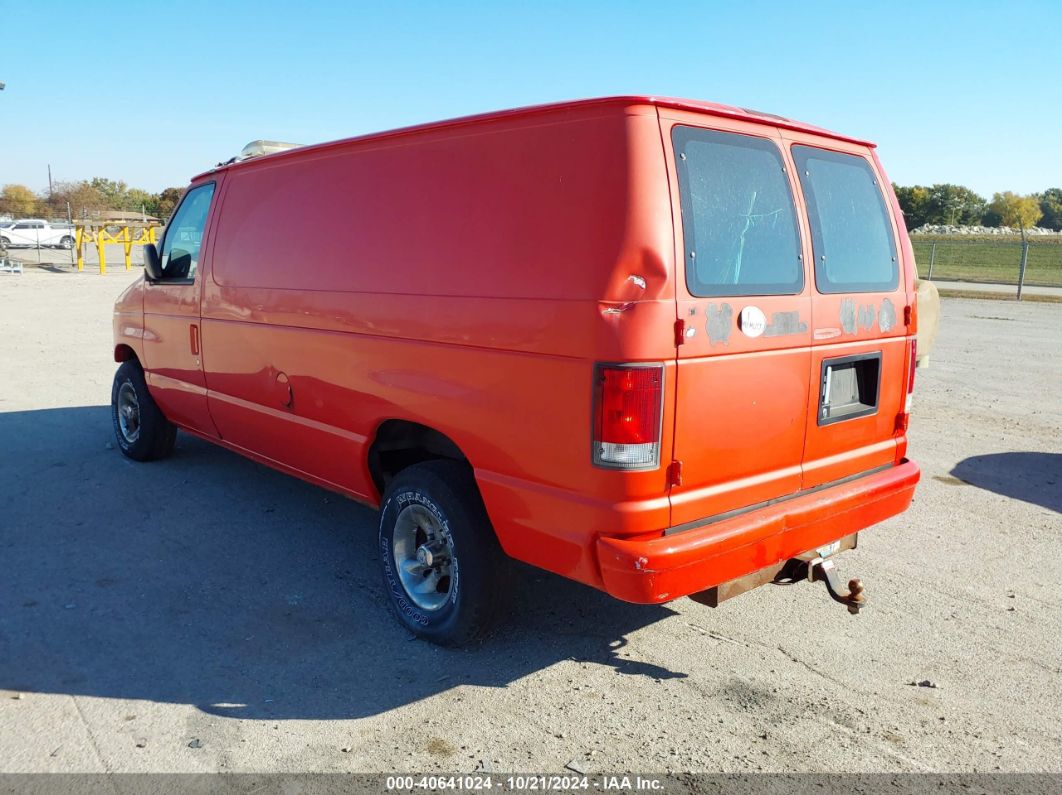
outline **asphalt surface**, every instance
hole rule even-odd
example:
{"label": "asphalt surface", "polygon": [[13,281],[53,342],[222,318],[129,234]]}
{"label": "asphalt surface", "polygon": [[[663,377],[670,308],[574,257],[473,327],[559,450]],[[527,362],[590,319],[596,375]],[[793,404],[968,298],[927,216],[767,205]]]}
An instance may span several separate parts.
{"label": "asphalt surface", "polygon": [[508,623],[480,647],[448,652],[411,638],[388,616],[374,558],[374,512],[184,435],[173,458],[145,466],[128,461],[113,447],[109,415],[111,301],[133,275],[118,268],[105,276],[34,269],[0,278],[0,771],[563,771],[569,763],[588,771],[1062,771],[1062,597],[1062,306],[946,298],[931,367],[918,375],[910,455],[923,466],[923,480],[910,511],[864,533],[859,548],[840,558],[841,575],[863,577],[871,607],[852,618],[818,586],[764,587],[713,610],[684,599],[659,608],[625,605],[584,587],[525,568],[512,579],[516,605]]}

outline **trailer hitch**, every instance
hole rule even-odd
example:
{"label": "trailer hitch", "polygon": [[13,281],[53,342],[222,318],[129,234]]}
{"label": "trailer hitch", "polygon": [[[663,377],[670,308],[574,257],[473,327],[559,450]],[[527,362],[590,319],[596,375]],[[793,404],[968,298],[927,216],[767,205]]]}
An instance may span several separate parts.
{"label": "trailer hitch", "polygon": [[833,561],[828,559],[815,558],[807,562],[808,580],[812,582],[817,581],[823,582],[831,598],[838,602],[847,606],[849,613],[855,615],[866,605],[866,598],[864,594],[864,587],[859,578],[849,579],[847,592],[842,590],[839,578]]}
{"label": "trailer hitch", "polygon": [[823,582],[831,598],[847,607],[849,613],[855,615],[867,604],[862,581],[855,577],[849,581],[847,591],[843,590],[833,560],[815,556],[809,560],[791,559],[775,578],[775,584],[791,584],[804,580],[811,582]]}

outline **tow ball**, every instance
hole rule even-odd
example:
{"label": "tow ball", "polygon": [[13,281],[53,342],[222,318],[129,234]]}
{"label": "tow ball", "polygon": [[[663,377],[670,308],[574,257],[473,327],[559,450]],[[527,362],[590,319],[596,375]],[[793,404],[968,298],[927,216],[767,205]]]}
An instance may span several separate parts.
{"label": "tow ball", "polygon": [[842,590],[839,578],[833,561],[817,557],[807,562],[807,578],[809,582],[819,581],[823,582],[831,598],[838,602],[847,606],[849,613],[855,615],[866,605],[866,598],[864,594],[864,587],[860,579],[856,578],[849,580],[847,591]]}
{"label": "tow ball", "polygon": [[823,582],[831,598],[847,607],[850,614],[858,614],[861,609],[867,605],[862,582],[857,578],[849,579],[847,591],[843,590],[837,573],[834,561],[821,557],[815,557],[807,560],[791,559],[775,579],[775,584],[792,584],[805,579],[809,582]]}

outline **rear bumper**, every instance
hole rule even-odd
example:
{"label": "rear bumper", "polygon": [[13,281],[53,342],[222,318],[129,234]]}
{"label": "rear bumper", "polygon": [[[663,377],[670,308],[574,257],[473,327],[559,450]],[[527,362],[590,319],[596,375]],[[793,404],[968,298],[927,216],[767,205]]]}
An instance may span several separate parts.
{"label": "rear bumper", "polygon": [[602,536],[597,542],[597,555],[605,590],[614,597],[635,603],[659,603],[696,593],[788,559],[852,534],[904,511],[909,506],[921,472],[915,463],[905,460],[893,467],[839,485],[784,500],[778,503],[690,529],[672,530],[663,536],[642,541]]}

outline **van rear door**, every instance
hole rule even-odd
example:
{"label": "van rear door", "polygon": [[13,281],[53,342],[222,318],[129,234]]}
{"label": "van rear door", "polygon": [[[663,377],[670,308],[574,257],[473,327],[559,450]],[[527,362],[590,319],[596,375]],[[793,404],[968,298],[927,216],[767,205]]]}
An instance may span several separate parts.
{"label": "van rear door", "polygon": [[799,193],[776,128],[745,121],[661,111],[661,128],[671,177],[676,239],[678,337],[674,459],[671,494],[673,526],[680,526],[799,491],[811,373],[811,288],[804,264],[810,250],[794,198]]}
{"label": "van rear door", "polygon": [[788,134],[784,136],[800,181],[813,247],[813,269],[811,386],[801,488],[813,488],[895,463],[903,426],[897,421],[904,410],[907,364],[907,288],[902,264],[899,233],[884,179],[869,148],[808,135]]}

